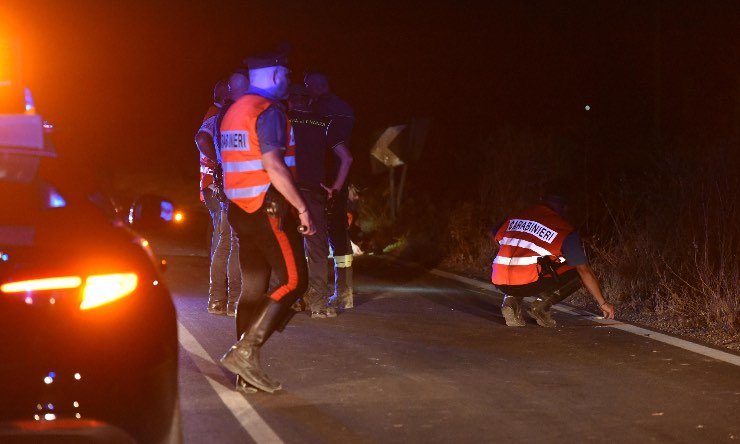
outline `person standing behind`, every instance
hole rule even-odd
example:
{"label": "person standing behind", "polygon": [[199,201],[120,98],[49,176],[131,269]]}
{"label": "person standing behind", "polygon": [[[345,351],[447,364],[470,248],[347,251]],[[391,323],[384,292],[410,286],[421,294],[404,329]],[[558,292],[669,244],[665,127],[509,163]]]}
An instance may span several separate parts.
{"label": "person standing behind", "polygon": [[238,243],[234,240],[224,207],[218,196],[217,185],[214,180],[213,173],[219,163],[215,128],[221,111],[229,97],[229,83],[219,80],[214,89],[214,104],[208,111],[201,126],[196,135],[196,145],[200,152],[201,174],[201,198],[207,207],[212,220],[213,232],[211,243],[210,265],[209,270],[210,279],[207,309],[209,313],[222,315],[226,314],[234,316],[236,304],[239,295],[241,279],[238,261]]}
{"label": "person standing behind", "polygon": [[354,114],[352,108],[344,101],[330,92],[329,83],[325,74],[318,72],[309,72],[303,80],[311,98],[310,109],[320,115],[326,123],[326,145],[333,154],[327,182],[322,185],[328,196],[327,215],[329,243],[333,253],[335,277],[335,289],[329,305],[343,309],[348,309],[354,307],[353,294],[352,264],[353,256],[348,231],[349,226],[347,214],[348,184],[347,180],[353,159],[348,146],[354,122]]}
{"label": "person standing behind", "polygon": [[323,187],[326,177],[325,167],[326,145],[326,122],[320,115],[309,110],[309,98],[307,89],[303,85],[293,84],[289,87],[288,104],[288,115],[295,138],[296,148],[296,167],[298,188],[307,204],[316,228],[316,234],[304,237],[308,263],[308,288],[303,298],[311,313],[311,318],[336,317],[336,310],[328,305],[330,293],[328,283],[328,261],[329,251],[326,214],[327,193]]}
{"label": "person standing behind", "polygon": [[[242,275],[242,290],[237,309],[236,323],[239,339],[221,359],[222,365],[252,386],[271,393],[281,388],[281,384],[268,376],[260,365],[260,349],[275,331],[281,331],[295,313],[290,306],[303,294],[307,286],[307,273],[302,238],[298,230],[310,236],[316,231],[307,206],[295,185],[285,157],[289,142],[289,125],[280,101],[286,97],[288,82],[287,55],[278,53],[270,53],[248,58],[250,87],[247,94],[238,99],[226,112],[220,127],[225,193],[229,200],[229,221],[239,237]],[[270,277],[274,273],[279,284],[273,291],[268,292]]]}
{"label": "person standing behind", "polygon": [[601,309],[605,318],[613,319],[615,314],[614,306],[606,301],[594,272],[588,263],[580,237],[575,230],[563,217],[567,207],[567,201],[557,185],[549,185],[552,189],[546,192],[541,204],[514,214],[498,228],[494,236],[500,247],[492,265],[492,283],[505,295],[502,305],[502,313],[508,327],[520,327],[526,325],[522,315],[521,302],[524,297],[537,296],[527,312],[543,327],[555,327],[557,322],[550,315],[551,307],[564,299],[584,285]]}

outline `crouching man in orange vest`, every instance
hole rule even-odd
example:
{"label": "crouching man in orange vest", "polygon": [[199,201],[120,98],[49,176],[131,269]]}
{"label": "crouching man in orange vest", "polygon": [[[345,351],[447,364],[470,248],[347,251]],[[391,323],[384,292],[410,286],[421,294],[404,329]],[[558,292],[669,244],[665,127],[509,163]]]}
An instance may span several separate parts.
{"label": "crouching man in orange vest", "polygon": [[553,305],[563,300],[584,285],[600,307],[605,318],[614,319],[615,309],[604,297],[597,279],[587,260],[580,237],[571,225],[562,218],[567,206],[565,198],[558,193],[549,193],[540,204],[515,214],[501,225],[494,236],[500,247],[492,265],[492,283],[505,295],[502,306],[502,313],[508,327],[520,327],[525,325],[520,302],[524,297],[537,296],[527,312],[543,327],[554,327],[557,323],[551,318],[550,310]]}
{"label": "crouching man in orange vest", "polygon": [[[287,151],[290,141],[290,131],[284,110],[280,102],[286,95],[289,82],[286,54],[272,53],[248,58],[250,85],[247,93],[235,101],[226,112],[220,126],[220,134],[224,189],[229,201],[228,220],[239,238],[242,286],[236,317],[238,342],[220,359],[224,367],[241,377],[245,387],[236,387],[246,392],[253,390],[250,386],[271,393],[281,388],[280,383],[267,376],[260,364],[260,349],[274,331],[283,329],[295,312],[290,307],[307,288],[307,270],[301,233],[311,235],[316,232],[306,205],[294,183],[290,168],[295,160]],[[277,278],[278,284],[273,291],[268,292],[271,273]]]}

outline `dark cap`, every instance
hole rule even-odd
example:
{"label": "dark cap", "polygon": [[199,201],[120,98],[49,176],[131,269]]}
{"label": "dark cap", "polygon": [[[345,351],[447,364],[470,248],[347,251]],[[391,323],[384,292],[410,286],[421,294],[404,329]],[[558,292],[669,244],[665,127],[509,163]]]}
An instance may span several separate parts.
{"label": "dark cap", "polygon": [[308,91],[304,85],[297,83],[291,83],[288,88],[288,94],[291,95],[307,96],[309,95]]}
{"label": "dark cap", "polygon": [[571,182],[562,178],[555,178],[545,182],[542,186],[542,190],[541,195],[542,201],[558,211],[569,204],[573,196],[574,190]]}
{"label": "dark cap", "polygon": [[275,51],[257,54],[247,57],[244,62],[250,70],[278,66],[288,67],[288,62],[287,51],[283,50]]}

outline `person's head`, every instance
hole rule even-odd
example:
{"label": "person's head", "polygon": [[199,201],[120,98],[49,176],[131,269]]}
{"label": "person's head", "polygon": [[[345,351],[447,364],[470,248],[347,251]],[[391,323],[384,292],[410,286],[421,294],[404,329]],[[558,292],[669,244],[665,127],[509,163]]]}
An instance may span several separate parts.
{"label": "person's head", "polygon": [[246,93],[249,87],[249,72],[246,70],[240,69],[231,74],[228,81],[228,98],[233,101],[235,101]]}
{"label": "person's head", "polygon": [[287,55],[284,53],[265,53],[260,55],[250,57],[246,59],[249,70],[249,81],[251,85],[266,91],[278,98],[286,98],[289,81],[288,76],[290,71],[287,67]]}
{"label": "person's head", "polygon": [[289,110],[307,111],[309,107],[309,99],[308,92],[304,86],[299,84],[290,84],[288,91],[288,99],[287,101]]}
{"label": "person's head", "polygon": [[213,102],[215,106],[220,107],[224,104],[228,93],[227,82],[223,80],[219,80],[214,86],[213,95]]}
{"label": "person's head", "polygon": [[554,211],[561,215],[564,215],[569,205],[570,189],[569,185],[563,179],[556,179],[546,182],[543,186],[541,197],[542,203]]}
{"label": "person's head", "polygon": [[329,92],[329,84],[328,79],[326,75],[320,72],[316,71],[312,71],[307,73],[304,78],[304,83],[306,87],[311,98],[315,99],[319,97],[324,94]]}

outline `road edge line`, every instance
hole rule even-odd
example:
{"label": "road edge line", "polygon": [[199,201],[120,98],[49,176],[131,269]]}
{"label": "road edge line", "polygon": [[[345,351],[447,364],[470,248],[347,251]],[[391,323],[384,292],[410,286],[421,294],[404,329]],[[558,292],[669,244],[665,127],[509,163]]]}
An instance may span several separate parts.
{"label": "road edge line", "polygon": [[[573,308],[554,305],[553,309],[560,312],[583,317],[589,320],[606,326],[664,343],[736,366],[740,366],[740,356],[709,347],[662,333],[633,325],[623,321],[616,321],[608,320],[590,313]],[[374,256],[387,260],[422,269],[430,274],[456,281],[481,289],[490,291],[497,294],[501,294],[492,284],[459,275],[439,269],[429,269],[419,264],[388,256]]]}
{"label": "road edge line", "polygon": [[244,396],[220,382],[212,378],[209,374],[223,374],[221,368],[210,356],[194,336],[182,323],[178,320],[178,341],[191,357],[196,366],[223,403],[235,418],[255,442],[284,443],[276,433],[262,418]]}

